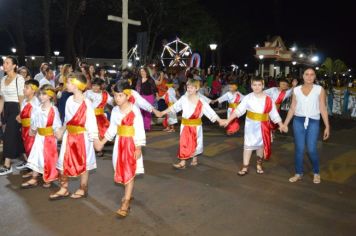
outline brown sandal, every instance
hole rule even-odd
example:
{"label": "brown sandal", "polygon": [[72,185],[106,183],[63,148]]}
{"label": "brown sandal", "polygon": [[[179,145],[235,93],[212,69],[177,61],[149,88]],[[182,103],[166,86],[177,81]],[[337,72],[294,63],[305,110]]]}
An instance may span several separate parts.
{"label": "brown sandal", "polygon": [[[124,199],[122,202],[122,204],[120,208],[118,209],[116,213],[117,213],[117,214],[120,218],[124,218],[128,216],[130,209],[130,200]],[[125,204],[127,204],[127,209],[124,209],[121,207]]]}
{"label": "brown sandal", "polygon": [[[79,189],[70,196],[72,199],[76,199],[87,198],[88,194],[88,187],[83,185],[81,185]],[[77,192],[79,191],[81,191],[79,190],[83,191],[83,194]]]}
{"label": "brown sandal", "polygon": [[249,165],[243,165],[242,168],[236,173],[240,176],[244,176],[249,173],[248,172]]}
{"label": "brown sandal", "polygon": [[257,159],[256,168],[256,173],[259,174],[264,174],[264,171],[262,167],[263,159],[264,158],[259,158]]}
{"label": "brown sandal", "polygon": [[186,165],[184,164],[179,163],[177,164],[173,164],[173,167],[177,169],[181,169],[181,170],[186,168]]}
{"label": "brown sandal", "polygon": [[50,195],[49,198],[50,201],[54,201],[63,199],[68,198],[70,194],[68,190],[65,190],[67,191],[63,194],[60,194],[58,193],[60,190],[59,191],[55,193]]}
{"label": "brown sandal", "polygon": [[[38,182],[37,178],[31,178],[31,179],[21,184],[21,188],[26,189],[34,188],[38,186]],[[34,181],[32,184],[31,181]]]}

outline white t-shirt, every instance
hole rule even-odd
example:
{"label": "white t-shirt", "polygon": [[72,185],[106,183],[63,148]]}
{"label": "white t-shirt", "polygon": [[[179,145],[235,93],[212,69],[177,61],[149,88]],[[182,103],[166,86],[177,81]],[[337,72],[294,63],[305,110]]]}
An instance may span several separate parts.
{"label": "white t-shirt", "polygon": [[52,86],[54,86],[54,81],[52,80],[50,81],[45,78],[47,77],[44,77],[40,80],[39,85],[40,87],[46,84],[48,84]]}
{"label": "white t-shirt", "polygon": [[36,80],[39,82],[40,82],[43,77],[44,79],[44,75],[41,71],[40,73],[36,74],[34,78]]}
{"label": "white t-shirt", "polygon": [[[5,81],[7,78],[7,76],[5,76],[1,79],[0,88],[0,95],[3,96],[5,102],[19,102],[18,97],[19,96],[23,96],[24,85],[25,81],[23,77],[22,76],[17,74],[15,79],[8,85],[6,87],[5,82]],[[16,84],[16,79],[17,81],[17,87]]]}
{"label": "white t-shirt", "polygon": [[320,95],[322,87],[320,85],[316,85],[314,84],[312,89],[308,95],[309,96],[304,95],[301,89],[302,87],[301,85],[296,87],[293,92],[296,98],[296,106],[295,115],[301,117],[306,117],[304,125],[305,128],[307,128],[309,122],[309,118],[320,120]]}

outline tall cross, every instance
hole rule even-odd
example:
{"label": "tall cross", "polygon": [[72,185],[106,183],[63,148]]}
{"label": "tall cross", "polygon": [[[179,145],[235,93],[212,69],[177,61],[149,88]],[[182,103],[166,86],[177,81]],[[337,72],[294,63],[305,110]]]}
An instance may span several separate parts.
{"label": "tall cross", "polygon": [[127,67],[128,63],[128,26],[129,24],[134,25],[140,26],[141,25],[141,21],[137,21],[129,19],[128,16],[128,0],[122,0],[123,7],[122,8],[122,17],[112,16],[114,15],[108,15],[108,20],[122,23],[122,67],[123,69]]}

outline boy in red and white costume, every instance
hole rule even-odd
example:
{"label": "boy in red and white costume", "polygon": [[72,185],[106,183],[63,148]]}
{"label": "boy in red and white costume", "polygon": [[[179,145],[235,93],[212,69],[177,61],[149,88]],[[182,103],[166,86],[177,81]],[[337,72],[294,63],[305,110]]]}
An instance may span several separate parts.
{"label": "boy in red and white costume", "polygon": [[181,97],[175,104],[164,111],[157,114],[161,117],[169,112],[173,112],[177,113],[182,110],[182,117],[178,157],[180,160],[180,162],[172,166],[178,169],[184,169],[186,166],[186,160],[192,159],[191,165],[195,167],[198,163],[198,159],[197,156],[203,153],[203,130],[201,117],[204,115],[213,123],[217,121],[220,123],[221,119],[219,117],[206,101],[198,95],[198,91],[200,86],[200,81],[193,79],[189,79],[187,83],[187,90],[186,94]]}
{"label": "boy in red and white costume", "polygon": [[94,146],[99,144],[98,133],[98,129],[94,110],[90,101],[84,97],[83,92],[87,86],[87,81],[83,74],[79,73],[72,73],[68,75],[67,84],[67,90],[74,94],[66,101],[64,126],[61,131],[63,135],[62,143],[57,164],[57,169],[61,172],[60,186],[61,188],[55,193],[50,195],[50,200],[55,200],[67,197],[70,195],[68,189],[68,177],[76,177],[80,176],[80,187],[76,192],[71,195],[71,198],[77,199],[86,197],[88,193],[88,185],[89,171],[96,168],[96,160]]}

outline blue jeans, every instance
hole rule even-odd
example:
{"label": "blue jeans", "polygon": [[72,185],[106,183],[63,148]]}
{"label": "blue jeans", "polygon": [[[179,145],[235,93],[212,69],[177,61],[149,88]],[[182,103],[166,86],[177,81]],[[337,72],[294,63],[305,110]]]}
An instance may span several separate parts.
{"label": "blue jeans", "polygon": [[319,174],[319,157],[317,149],[317,142],[319,135],[320,125],[320,120],[309,119],[309,123],[306,130],[304,126],[305,117],[294,116],[293,123],[294,138],[295,148],[295,168],[296,174],[303,174],[303,164],[305,144],[306,144],[308,153],[312,164],[314,174]]}

